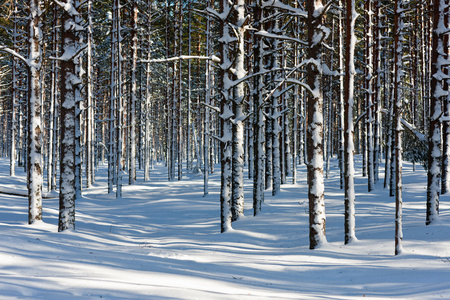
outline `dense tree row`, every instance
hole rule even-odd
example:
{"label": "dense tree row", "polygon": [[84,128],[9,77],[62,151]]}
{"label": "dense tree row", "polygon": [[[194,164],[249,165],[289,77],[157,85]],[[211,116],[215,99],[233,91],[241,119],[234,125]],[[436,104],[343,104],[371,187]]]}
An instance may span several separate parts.
{"label": "dense tree row", "polygon": [[[42,219],[42,200],[45,173],[48,191],[60,189],[60,231],[75,227],[75,201],[81,197],[82,187],[89,188],[95,180],[96,165],[108,163],[108,192],[122,198],[122,184],[135,184],[137,169],[143,169],[144,181],[150,181],[152,164],[157,161],[166,163],[168,180],[181,180],[186,172],[202,172],[204,176],[204,194],[208,194],[209,173],[214,172],[217,162],[221,164],[221,232],[228,231],[244,212],[244,171],[254,180],[253,197],[254,216],[260,213],[266,189],[277,195],[282,184],[295,183],[298,176],[307,176],[309,189],[310,223],[310,249],[326,242],[324,178],[328,176],[331,156],[338,156],[342,187],[345,191],[345,244],[355,240],[354,153],[362,154],[364,175],[368,180],[368,192],[372,192],[380,178],[380,162],[385,161],[384,185],[396,199],[396,254],[401,252],[402,159],[423,164],[428,169],[426,225],[433,223],[438,217],[439,194],[448,192],[450,115],[448,62],[449,44],[447,25],[449,12],[447,0],[421,1],[348,0],[331,2],[283,0],[152,1],[134,0],[89,1],[67,0],[8,0],[1,6],[0,80],[1,155],[10,157],[12,177],[17,165],[28,171],[29,223]],[[297,174],[297,164],[307,164],[307,174]]]}

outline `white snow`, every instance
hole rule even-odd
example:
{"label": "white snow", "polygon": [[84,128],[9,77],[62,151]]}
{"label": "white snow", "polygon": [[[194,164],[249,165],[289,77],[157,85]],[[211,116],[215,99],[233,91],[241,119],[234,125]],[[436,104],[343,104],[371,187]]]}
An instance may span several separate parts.
{"label": "white snow", "polygon": [[[27,198],[0,194],[0,299],[271,299],[409,299],[446,299],[450,292],[450,208],[448,195],[441,196],[440,219],[435,225],[425,226],[426,172],[419,168],[413,173],[411,163],[405,162],[403,168],[403,253],[394,257],[394,200],[382,186],[382,178],[373,193],[367,194],[367,179],[361,177],[361,159],[357,155],[355,164],[356,214],[358,240],[344,247],[343,191],[339,189],[338,161],[333,157],[331,164],[330,179],[325,179],[326,223],[326,242],[317,250],[309,250],[309,227],[306,170],[304,166],[298,167],[297,185],[284,184],[278,196],[272,197],[269,190],[258,217],[250,217],[251,201],[245,204],[246,216],[239,219],[227,233],[220,234],[220,172],[210,174],[209,195],[203,197],[203,181],[201,177],[187,176],[181,181],[167,182],[166,167],[157,164],[151,172],[151,181],[143,182],[143,171],[138,171],[137,185],[123,187],[125,196],[119,200],[107,193],[107,165],[100,165],[97,181],[92,188],[84,189],[83,198],[76,203],[76,231],[57,233],[58,199],[43,199],[43,221],[27,226]],[[26,180],[21,168],[17,168],[17,176],[9,177],[9,159],[0,158],[0,188],[25,191]],[[245,197],[251,200],[252,180],[245,179]]]}

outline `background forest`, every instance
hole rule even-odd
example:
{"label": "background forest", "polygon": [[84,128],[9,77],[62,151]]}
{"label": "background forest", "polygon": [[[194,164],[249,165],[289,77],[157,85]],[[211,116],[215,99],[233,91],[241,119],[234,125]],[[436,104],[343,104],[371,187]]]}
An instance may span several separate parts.
{"label": "background forest", "polygon": [[[188,172],[204,175],[204,195],[208,194],[209,174],[220,171],[221,232],[226,232],[244,213],[244,174],[253,179],[252,199],[254,215],[260,214],[265,189],[279,195],[282,184],[296,183],[298,176],[307,178],[310,222],[310,249],[325,243],[325,212],[324,177],[329,177],[331,157],[338,156],[340,187],[345,190],[345,242],[350,243],[355,237],[354,153],[362,156],[362,175],[367,178],[367,193],[372,192],[381,179],[396,201],[396,255],[402,252],[402,163],[404,159],[426,168],[428,173],[426,224],[438,219],[439,197],[448,191],[450,97],[448,92],[449,10],[446,0],[422,1],[348,0],[341,2],[261,0],[207,1],[121,1],[33,0],[27,1],[3,0],[0,9],[0,131],[0,155],[10,158],[10,176],[15,175],[15,167],[25,168],[27,175],[30,224],[42,219],[42,192],[59,190],[59,231],[75,228],[75,200],[95,182],[97,166],[108,163],[108,192],[121,199],[123,185],[135,183],[140,169],[144,181],[151,181],[154,162],[165,162],[168,181],[182,180]],[[307,165],[305,174],[297,174],[297,165]]]}

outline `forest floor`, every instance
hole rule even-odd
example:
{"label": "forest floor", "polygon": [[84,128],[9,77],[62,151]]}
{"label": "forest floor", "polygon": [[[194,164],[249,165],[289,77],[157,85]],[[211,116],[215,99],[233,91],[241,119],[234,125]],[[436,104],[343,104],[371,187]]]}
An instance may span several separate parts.
{"label": "forest floor", "polygon": [[[394,257],[394,218],[395,201],[383,187],[383,179],[377,184],[375,192],[367,193],[367,179],[361,177],[361,161],[356,161],[356,233],[359,241],[344,246],[344,195],[340,189],[337,161],[333,160],[329,177],[326,181],[327,244],[316,250],[309,250],[308,208],[305,166],[298,166],[298,184],[283,184],[280,195],[273,197],[268,190],[259,217],[252,217],[252,180],[245,180],[245,216],[233,224],[234,230],[221,235],[219,221],[219,201],[220,179],[218,171],[210,176],[210,195],[203,197],[203,179],[201,175],[188,174],[180,181],[168,182],[165,167],[159,163],[151,173],[151,181],[143,182],[142,172],[138,172],[138,183],[132,186],[124,185],[122,199],[116,199],[115,194],[107,195],[106,165],[100,166],[95,185],[83,191],[83,198],[76,203],[76,230],[58,233],[58,198],[43,199],[43,222],[31,226],[27,224],[27,197],[0,194],[0,299],[249,299],[359,299],[365,297],[373,299],[448,299],[450,294],[450,196],[441,196],[439,224],[425,226],[426,174],[420,165],[415,172],[410,163],[405,162],[403,174],[403,254]],[[8,159],[0,159],[0,191],[26,191],[25,174],[18,168],[17,176],[9,177]]]}

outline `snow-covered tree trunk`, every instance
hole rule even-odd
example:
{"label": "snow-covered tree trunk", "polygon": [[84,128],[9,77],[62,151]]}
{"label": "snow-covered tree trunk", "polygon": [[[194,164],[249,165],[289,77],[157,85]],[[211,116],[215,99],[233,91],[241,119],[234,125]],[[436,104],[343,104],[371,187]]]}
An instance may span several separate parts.
{"label": "snow-covered tree trunk", "polygon": [[[333,154],[333,150],[332,148],[333,144],[333,140],[332,136],[333,132],[333,116],[334,112],[333,107],[333,99],[334,79],[330,76],[327,77],[328,83],[326,89],[326,101],[327,105],[326,114],[327,119],[326,124],[326,154],[325,152],[326,165],[325,178],[328,178],[330,170],[330,161]],[[331,38],[331,45],[334,45],[335,31],[335,22],[334,17],[332,21]],[[334,51],[330,55],[330,66],[334,68]]]}
{"label": "snow-covered tree trunk", "polygon": [[449,63],[445,60],[444,35],[448,30],[445,23],[444,16],[444,11],[446,7],[444,0],[433,0],[433,27],[432,44],[431,71],[432,75],[431,80],[431,88],[430,111],[429,119],[428,154],[428,170],[427,193],[426,225],[432,224],[438,219],[439,211],[439,190],[441,174],[441,124],[440,120],[442,112],[442,98],[448,96],[448,91],[443,91],[442,81],[449,77],[442,72],[442,68]]}
{"label": "snow-covered tree trunk", "polygon": [[[246,158],[243,160],[248,163],[248,179],[253,179],[254,173],[254,164],[255,160],[254,149],[254,133],[253,129],[254,119],[255,116],[253,112],[254,111],[253,96],[254,90],[255,88],[253,80],[248,80],[247,82],[249,87],[248,98],[248,103],[247,105],[248,109],[248,113],[250,116],[249,120],[246,123],[246,127],[245,129],[247,133],[246,136]],[[253,37],[251,32],[249,38],[246,49],[247,53],[253,53]],[[247,70],[252,73],[254,62],[254,57],[250,56],[247,63]]]}
{"label": "snow-covered tree trunk", "polygon": [[[11,76],[12,82],[11,95],[12,99],[11,110],[11,118],[10,141],[10,176],[15,176],[16,149],[17,120],[17,112],[19,91],[18,90],[18,59],[13,55],[11,65]],[[13,50],[17,52],[18,46],[18,40],[19,36],[18,29],[18,11],[17,4],[14,0],[12,10],[12,19],[13,25],[12,42]]]}
{"label": "snow-covered tree trunk", "polygon": [[62,17],[62,55],[58,58],[61,62],[61,138],[60,181],[59,216],[58,231],[63,231],[69,229],[75,229],[75,201],[77,197],[76,166],[77,152],[76,137],[79,124],[76,120],[77,116],[77,104],[81,99],[81,81],[79,77],[80,69],[80,63],[79,58],[83,47],[81,43],[81,33],[84,29],[82,25],[81,18],[77,10],[79,5],[78,1],[69,0],[65,3],[59,3],[64,9]]}
{"label": "snow-covered tree trunk", "polygon": [[[188,65],[187,69],[188,74],[187,83],[187,113],[186,120],[187,124],[186,129],[187,127],[186,134],[186,170],[189,171],[192,169],[191,140],[191,132],[190,128],[191,120],[191,108],[192,86],[192,71],[191,60],[188,60]],[[192,52],[192,38],[191,34],[192,28],[192,4],[191,0],[189,0],[188,3],[188,55],[191,56]]]}
{"label": "snow-covered tree trunk", "polygon": [[[292,184],[296,185],[297,181],[297,176],[298,154],[298,127],[299,120],[298,116],[299,112],[298,108],[299,106],[300,90],[298,85],[295,85],[293,95],[293,117],[292,121],[293,123],[292,128],[293,134],[293,138],[292,145],[293,143],[292,165]],[[293,61],[295,66],[297,66],[299,62],[299,50],[296,42],[293,47],[293,54],[294,52]],[[295,22],[295,37],[299,37],[300,26],[298,17],[296,17]],[[294,76],[297,81],[298,79],[298,73],[296,72]],[[297,9],[297,2],[295,6]]]}
{"label": "snow-covered tree trunk", "polygon": [[[75,99],[76,99],[75,104],[75,198],[80,199],[82,195],[82,152],[81,148],[82,144],[81,130],[82,122],[82,113],[81,108],[82,104],[81,89],[82,85],[81,83],[74,89],[76,94]],[[81,55],[76,63],[77,65],[76,70],[78,74],[80,81],[85,71],[82,68],[83,64]],[[77,29],[81,31],[83,29]]]}
{"label": "snow-covered tree trunk", "polygon": [[[171,117],[172,113],[172,107],[173,97],[170,96],[170,89],[171,83],[169,62],[167,61],[165,71],[165,81],[166,85],[165,94],[165,98],[166,124],[167,124],[164,128],[166,140],[165,147],[165,162],[167,167],[168,175],[168,180],[172,181],[174,176],[172,168],[172,136],[171,132],[173,131],[173,118]],[[165,0],[164,16],[165,20],[165,56],[169,58],[169,52],[170,48],[169,41],[169,4],[168,0]]]}
{"label": "snow-covered tree trunk", "polygon": [[308,35],[308,63],[306,67],[307,75],[307,83],[311,89],[307,99],[308,103],[307,117],[307,134],[306,138],[307,150],[307,167],[309,207],[310,249],[314,249],[326,242],[325,229],[326,218],[325,213],[323,166],[323,104],[322,89],[321,85],[322,81],[322,73],[321,46],[322,42],[325,37],[325,30],[323,26],[323,17],[324,7],[321,0],[306,1],[306,8],[308,15],[307,21]]}
{"label": "snow-covered tree trunk", "polygon": [[[204,195],[207,195],[209,192],[209,164],[215,162],[210,162],[210,156],[209,158],[210,148],[210,126],[211,128],[210,119],[210,112],[208,107],[205,107],[204,128],[204,141],[203,145],[204,167]],[[212,68],[210,60],[206,60],[205,73],[205,102],[207,105],[211,105],[211,95],[212,91],[211,82],[212,84],[211,77]],[[206,26],[206,55],[208,58],[211,54],[211,20],[209,15],[207,15]],[[211,2],[212,1],[208,0],[206,5],[207,9],[211,7]],[[197,155],[197,168],[199,168],[200,155]],[[194,142],[197,142],[194,137]]]}
{"label": "snow-covered tree trunk", "polygon": [[137,0],[133,0],[133,15],[131,35],[132,43],[132,55],[131,60],[132,64],[131,85],[131,99],[130,132],[130,153],[129,176],[129,185],[134,184],[136,180],[136,118],[137,96],[137,71],[138,49],[138,5]]}
{"label": "snow-covered tree trunk", "polygon": [[[268,122],[272,125],[269,127],[271,130],[271,142],[272,162],[272,195],[275,196],[280,192],[282,172],[281,167],[281,155],[280,134],[282,129],[279,123],[279,119],[281,116],[279,109],[279,103],[281,87],[276,87],[277,91],[274,92],[271,98],[271,105],[270,109],[271,113],[268,118]],[[280,62],[280,41],[275,37],[272,42],[272,49],[273,53],[271,54],[272,66],[271,64],[273,85],[277,85],[281,81]],[[279,20],[274,20],[271,32],[276,35],[281,34],[281,30],[279,26]],[[272,12],[277,14],[277,9]]]}
{"label": "snow-covered tree trunk", "polygon": [[[48,190],[52,191],[56,189],[56,184],[57,150],[57,127],[59,127],[57,123],[58,117],[57,109],[58,97],[58,84],[59,64],[58,60],[51,60],[51,66],[50,103],[49,120],[48,143],[48,165],[47,170]],[[55,4],[53,11],[52,47],[52,54],[54,57],[58,57],[59,47],[58,37],[59,27],[59,15],[58,10],[59,6]]]}
{"label": "snow-covered tree trunk", "polygon": [[221,21],[220,26],[221,34],[220,43],[221,63],[219,71],[219,85],[221,97],[220,100],[220,131],[222,136],[220,138],[221,164],[221,189],[220,193],[221,215],[221,232],[227,232],[232,228],[231,223],[232,219],[231,206],[232,172],[232,127],[231,118],[233,117],[232,106],[232,88],[230,84],[232,80],[232,74],[231,70],[233,62],[231,44],[236,41],[236,37],[232,36],[233,32],[231,25],[230,12],[233,8],[228,0],[222,0],[220,3],[220,11]]}
{"label": "snow-covered tree trunk", "polygon": [[[183,97],[182,92],[183,88],[182,71],[182,59],[180,58],[179,63],[177,97],[178,95],[177,104],[177,131],[173,133],[176,134],[176,145],[177,165],[177,179],[180,180],[182,179],[182,153],[183,155],[182,146],[182,103]],[[180,57],[183,53],[183,3],[181,0],[179,5],[178,20],[178,36],[179,46],[178,52]]]}
{"label": "snow-covered tree trunk", "polygon": [[355,68],[355,46],[356,42],[355,27],[355,23],[358,16],[355,9],[355,0],[346,0],[346,30],[345,49],[347,49],[345,56],[344,96],[344,180],[345,202],[345,218],[344,222],[345,236],[345,244],[350,243],[356,239],[355,230],[355,201],[354,178],[354,159],[353,154],[354,150],[353,135],[353,117],[354,95],[354,78],[356,73]]}
{"label": "snow-covered tree trunk", "polygon": [[[391,180],[391,173],[390,175],[392,153],[391,149],[392,141],[392,111],[393,109],[392,104],[392,100],[390,96],[391,72],[388,72],[389,68],[389,65],[387,61],[384,61],[384,96],[387,107],[389,107],[389,111],[387,114],[386,138],[385,139],[385,169],[384,184],[384,188],[391,188],[390,184]],[[385,51],[385,54],[389,51]]]}
{"label": "snow-covered tree trunk", "polygon": [[267,117],[265,119],[265,140],[267,141],[265,145],[265,190],[273,190],[273,145],[272,141],[273,129],[273,123],[270,117],[272,114],[272,107],[266,104],[265,108],[266,112],[265,113]]}
{"label": "snow-covered tree trunk", "polygon": [[[450,120],[442,121],[442,156],[441,179],[441,195],[446,194],[450,189],[450,124]],[[450,92],[443,100],[443,116],[450,117]],[[445,35],[444,40],[444,53],[446,54],[447,60],[450,56],[450,40],[449,35]],[[449,90],[450,82],[450,76],[449,78],[445,78],[443,88],[445,90]],[[445,24],[448,28],[450,24],[450,16],[447,12],[444,17]],[[448,66],[445,70],[446,76],[450,75],[449,74]]]}
{"label": "snow-covered tree trunk", "polygon": [[121,33],[122,29],[121,24],[121,5],[120,0],[114,0],[116,9],[116,22],[117,26],[116,31],[117,66],[116,79],[116,108],[117,106],[116,115],[116,135],[117,139],[116,141],[117,145],[116,152],[116,165],[117,163],[116,172],[116,198],[122,198],[122,192],[123,178],[125,167],[125,163],[123,155],[124,132],[123,128],[124,122],[124,114],[123,79],[123,68],[122,45],[122,37]]}
{"label": "snow-covered tree trunk", "polygon": [[[344,109],[345,111],[344,102],[344,77],[339,75],[339,115],[338,122],[339,120],[338,131],[338,137],[339,135],[338,144],[339,157],[340,179],[340,188],[344,190],[344,168],[345,170],[344,161],[344,151],[345,147],[344,142],[345,138],[344,133]],[[343,75],[344,69],[344,34],[339,34],[339,73]],[[339,15],[339,24],[338,29],[340,33],[344,32],[344,20],[341,8],[338,13]],[[339,7],[344,8],[342,1],[343,0],[339,0]]]}
{"label": "snow-covered tree trunk", "polygon": [[375,10],[374,23],[375,23],[374,34],[375,41],[373,46],[374,50],[373,71],[374,69],[376,80],[376,87],[374,93],[375,93],[374,110],[375,115],[374,132],[374,181],[375,183],[379,181],[379,166],[381,158],[381,114],[380,109],[381,111],[382,89],[382,77],[381,54],[382,50],[381,43],[382,38],[381,29],[382,24],[381,21],[381,0],[374,0],[374,6]]}
{"label": "snow-covered tree trunk", "polygon": [[396,0],[395,3],[394,26],[394,84],[393,88],[394,96],[393,100],[394,102],[394,141],[395,163],[395,179],[396,183],[395,190],[396,211],[395,222],[395,255],[401,254],[402,250],[402,239],[403,235],[402,230],[402,150],[402,126],[401,122],[403,99],[403,80],[404,76],[403,65],[403,31],[405,26],[404,23],[404,7],[403,0]]}
{"label": "snow-covered tree trunk", "polygon": [[42,13],[41,8],[42,4],[42,0],[29,0],[30,18],[29,17],[28,49],[29,72],[28,81],[28,118],[27,123],[28,127],[27,146],[27,174],[28,196],[28,223],[32,224],[38,221],[42,220],[42,199],[43,177],[43,162],[42,153],[43,133],[44,131],[41,118],[42,113],[41,92],[41,72],[43,56],[42,49],[42,19],[41,21]]}
{"label": "snow-covered tree trunk", "polygon": [[[144,176],[144,181],[150,181],[150,167],[151,153],[152,149],[150,141],[150,133],[151,101],[152,96],[151,91],[151,67],[150,63],[147,63],[146,68],[146,82],[145,99],[143,111],[144,117]],[[151,61],[152,55],[152,38],[151,34],[152,30],[152,0],[148,0],[147,4],[149,17],[148,15],[147,28],[148,32],[147,33],[147,59]]]}
{"label": "snow-covered tree trunk", "polygon": [[[262,75],[258,75],[253,78],[254,82],[253,84],[254,88],[252,97],[254,106],[253,110],[254,114],[253,124],[254,142],[254,154],[255,158],[254,163],[253,190],[253,202],[254,216],[258,215],[261,210],[261,205],[264,201],[264,187],[265,183],[264,162],[265,155],[264,150],[265,139],[264,130],[264,118],[262,90],[264,85]],[[253,36],[253,52],[254,58],[253,73],[256,74],[264,70],[263,55],[264,47],[262,36],[255,34]],[[254,5],[253,18],[253,27],[257,30],[263,30],[263,22],[262,24],[263,14],[261,0],[257,0]]]}
{"label": "snow-covered tree trunk", "polygon": [[368,191],[371,192],[374,188],[374,149],[373,126],[374,121],[373,118],[373,96],[374,98],[373,81],[374,78],[373,73],[373,20],[372,1],[368,0],[366,3],[366,9],[367,13],[366,20],[366,116],[367,150],[367,167],[368,187]]}
{"label": "snow-covered tree trunk", "polygon": [[[232,205],[233,221],[234,221],[244,214],[244,128],[244,120],[245,118],[243,110],[245,93],[244,88],[246,83],[242,82],[235,87],[234,94],[233,108],[234,120],[233,124],[232,159]],[[234,66],[234,75],[235,80],[240,80],[245,77],[247,73],[245,69],[245,41],[244,37],[245,33],[245,28],[244,28],[246,20],[245,11],[245,0],[237,0],[234,8],[237,14],[237,18],[234,24],[234,28],[236,32],[237,37]]]}
{"label": "snow-covered tree trunk", "polygon": [[92,0],[89,0],[87,6],[88,4],[88,13],[87,36],[87,68],[86,72],[87,76],[86,89],[87,106],[86,111],[86,141],[85,146],[86,152],[86,156],[85,160],[86,164],[85,168],[86,176],[86,187],[89,188],[94,181],[95,176],[94,175],[95,171],[94,162],[94,147],[95,133],[94,128],[95,124],[94,119],[93,96],[93,75],[94,77],[93,68],[93,33],[92,10]]}
{"label": "snow-covered tree trunk", "polygon": [[[281,154],[282,161],[281,166],[281,184],[286,184],[287,180],[287,176],[290,176],[291,172],[290,167],[291,156],[290,127],[290,117],[288,113],[289,107],[289,98],[284,91],[287,86],[285,82],[282,86],[283,93],[281,97],[282,108],[281,125],[282,129],[281,136],[282,145]],[[283,69],[282,74],[282,78],[286,78],[286,74],[285,70],[287,69],[287,49],[282,42],[280,49],[282,52],[281,57],[281,65]]]}
{"label": "snow-covered tree trunk", "polygon": [[116,142],[116,104],[118,96],[117,78],[118,76],[118,57],[119,53],[118,48],[118,40],[117,36],[118,26],[118,20],[119,16],[118,12],[117,1],[114,0],[112,10],[111,44],[111,58],[110,81],[110,92],[109,115],[109,123],[108,168],[108,193],[113,193],[113,189],[114,185],[117,181],[116,168],[118,168],[116,158],[116,151],[117,147]]}

